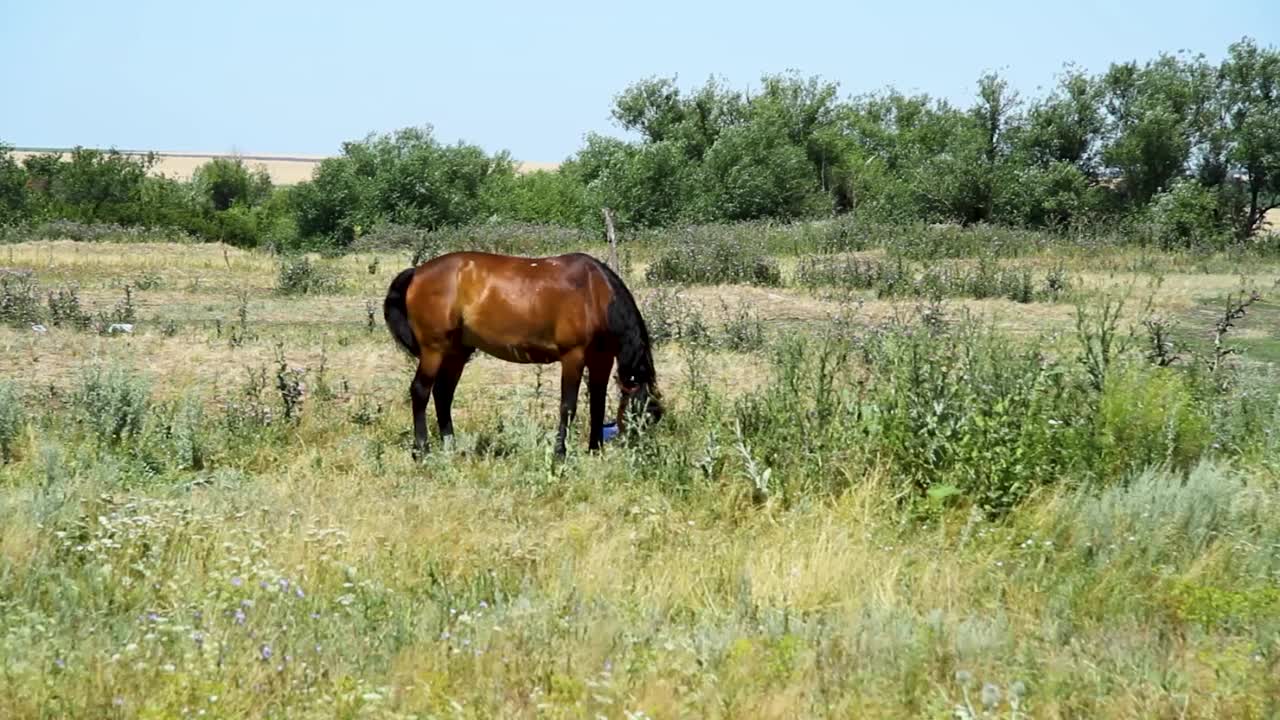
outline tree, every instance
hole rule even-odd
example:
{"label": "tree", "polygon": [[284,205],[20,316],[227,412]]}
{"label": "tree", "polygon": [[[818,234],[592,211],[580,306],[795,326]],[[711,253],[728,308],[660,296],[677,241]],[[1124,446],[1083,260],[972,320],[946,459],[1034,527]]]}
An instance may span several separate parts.
{"label": "tree", "polygon": [[1229,55],[1220,68],[1221,95],[1226,121],[1226,157],[1230,174],[1242,178],[1247,204],[1236,223],[1238,236],[1248,237],[1257,231],[1269,210],[1280,206],[1280,53],[1273,49],[1259,49],[1253,40],[1247,38],[1230,46]]}
{"label": "tree", "polygon": [[271,196],[272,184],[266,171],[262,169],[251,171],[240,157],[219,158],[213,159],[197,168],[191,179],[197,194],[216,211],[225,211],[238,204],[250,207],[258,205]]}
{"label": "tree", "polygon": [[1216,82],[1214,70],[1205,63],[1201,55],[1187,60],[1176,56],[1163,55],[1142,67],[1133,62],[1112,65],[1102,80],[1107,120],[1107,137],[1103,150],[1103,160],[1120,178],[1123,193],[1130,202],[1139,206],[1145,205],[1159,192],[1168,188],[1173,180],[1188,173],[1193,157],[1207,158],[1202,152],[1209,139]]}
{"label": "tree", "polygon": [[646,141],[655,143],[667,140],[684,121],[685,109],[679,89],[675,84],[675,78],[661,78],[651,77],[633,84],[615,98],[612,116],[623,128],[639,132]]}
{"label": "tree", "polygon": [[382,222],[405,224],[431,229],[474,222],[492,215],[501,196],[493,188],[510,182],[515,167],[505,151],[490,156],[479,147],[461,142],[445,147],[434,138],[430,127],[412,127],[381,135],[370,134],[364,141],[344,143],[342,156],[323,160],[308,183],[300,184],[293,194],[293,204],[298,216],[298,231],[305,237],[329,237],[342,247],[350,244],[360,232]]}
{"label": "tree", "polygon": [[1025,125],[1015,141],[1017,152],[1026,154],[1026,162],[1046,166],[1063,162],[1072,164],[1083,173],[1091,176],[1096,173],[1097,147],[1105,127],[1099,84],[1081,71],[1068,67],[1052,93],[1047,97],[1032,104],[1027,115]]}
{"label": "tree", "polygon": [[0,226],[27,220],[30,212],[29,197],[27,186],[27,174],[24,168],[13,159],[10,147],[0,142]]}
{"label": "tree", "polygon": [[745,220],[769,217],[787,219],[814,213],[821,196],[819,188],[813,177],[812,166],[803,148],[793,143],[780,126],[766,121],[731,128],[724,132],[708,153],[702,168],[700,187],[707,188],[702,212],[705,219],[724,220]]}

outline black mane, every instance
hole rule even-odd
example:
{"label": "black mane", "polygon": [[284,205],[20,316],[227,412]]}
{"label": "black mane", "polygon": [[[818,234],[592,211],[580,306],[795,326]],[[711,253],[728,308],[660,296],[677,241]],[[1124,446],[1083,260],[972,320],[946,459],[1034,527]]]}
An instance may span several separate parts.
{"label": "black mane", "polygon": [[607,326],[619,341],[619,350],[617,358],[619,379],[628,386],[643,385],[647,387],[656,383],[656,374],[652,354],[650,338],[645,322],[631,293],[621,279],[607,264],[592,258],[608,279],[613,295],[607,310]]}

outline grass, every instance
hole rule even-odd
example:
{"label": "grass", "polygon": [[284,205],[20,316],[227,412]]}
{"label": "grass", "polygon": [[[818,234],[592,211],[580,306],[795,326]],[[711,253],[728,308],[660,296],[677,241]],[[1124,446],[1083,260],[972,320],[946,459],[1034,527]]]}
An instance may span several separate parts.
{"label": "grass", "polygon": [[[1279,489],[1280,413],[1269,357],[1252,344],[1265,339],[1272,305],[1257,304],[1227,337],[1251,351],[1233,360],[1228,390],[1189,369],[1153,369],[1141,359],[1141,319],[1150,311],[1176,318],[1189,336],[1211,331],[1210,309],[1240,284],[1241,269],[1265,294],[1280,265],[1213,259],[1209,272],[1186,271],[1196,260],[1163,255],[1143,261],[1166,275],[1136,270],[1128,248],[1075,256],[1051,246],[1008,258],[1042,273],[1062,263],[1071,272],[1071,295],[1031,303],[958,297],[943,302],[796,286],[793,261],[781,257],[782,286],[648,286],[644,271],[664,248],[637,249],[629,278],[641,303],[666,302],[678,328],[705,327],[662,343],[655,356],[670,413],[651,438],[588,456],[581,421],[563,466],[551,462],[559,373],[480,357],[466,369],[455,404],[456,445],[416,466],[409,457],[408,364],[365,310],[408,259],[403,251],[314,259],[335,281],[298,296],[278,292],[279,259],[215,246],[40,243],[0,247],[9,268],[33,271],[41,292],[74,282],[85,313],[109,312],[130,282],[138,321],[133,335],[105,336],[72,328],[0,328],[0,717],[954,717],[958,706],[1003,717],[1271,717],[1280,711]],[[1117,334],[1139,333],[1096,395],[1076,360],[1075,303],[1096,309],[1103,294],[1133,285]],[[1068,422],[1070,435],[1038,433],[1050,420]],[[1001,483],[1022,484],[1008,508]],[[923,421],[938,402],[943,423]]]}

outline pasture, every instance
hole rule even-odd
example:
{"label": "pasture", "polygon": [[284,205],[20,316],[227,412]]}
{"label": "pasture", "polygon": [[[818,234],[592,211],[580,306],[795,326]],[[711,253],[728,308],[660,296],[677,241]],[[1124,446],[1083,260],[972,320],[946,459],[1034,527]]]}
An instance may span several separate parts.
{"label": "pasture", "polygon": [[[454,401],[455,443],[442,449],[430,409],[431,453],[413,462],[408,388],[413,368],[383,327],[381,303],[389,281],[410,262],[413,247],[380,248],[304,260],[218,245],[24,242],[0,246],[0,280],[0,717],[773,718],[814,717],[1271,717],[1280,711],[1280,399],[1274,363],[1280,358],[1279,262],[1272,255],[1171,252],[1019,231],[837,227],[821,223],[790,227],[747,225],[661,231],[624,238],[623,273],[648,321],[667,415],[644,435],[586,452],[585,385],[563,463],[553,458],[560,370],[475,356]],[[530,255],[579,250],[607,257],[594,237],[544,240],[535,235],[488,240],[493,249]],[[440,243],[473,243],[460,231]]]}

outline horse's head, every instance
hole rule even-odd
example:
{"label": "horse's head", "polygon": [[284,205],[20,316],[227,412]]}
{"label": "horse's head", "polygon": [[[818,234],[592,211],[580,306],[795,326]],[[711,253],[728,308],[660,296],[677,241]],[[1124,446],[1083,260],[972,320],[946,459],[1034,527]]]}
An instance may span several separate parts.
{"label": "horse's head", "polygon": [[621,396],[618,414],[618,429],[620,433],[624,431],[628,423],[633,421],[641,428],[656,424],[662,417],[665,411],[661,401],[661,395],[655,383],[642,383],[630,386],[620,382]]}

